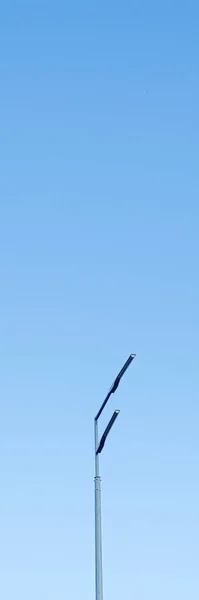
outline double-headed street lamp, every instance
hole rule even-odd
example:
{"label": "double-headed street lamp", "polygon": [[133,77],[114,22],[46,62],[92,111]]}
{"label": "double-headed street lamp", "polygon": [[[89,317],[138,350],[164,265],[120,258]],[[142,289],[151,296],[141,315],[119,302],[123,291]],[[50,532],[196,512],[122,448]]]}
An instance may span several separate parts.
{"label": "double-headed street lamp", "polygon": [[108,401],[112,393],[116,391],[122,377],[136,355],[132,353],[117,376],[106,397],[94,420],[95,440],[95,567],[96,589],[96,600],[103,600],[103,592],[102,569],[102,545],[101,522],[101,490],[99,470],[99,456],[104,446],[107,437],[120,411],[119,410],[115,410],[99,442],[98,439],[98,420]]}

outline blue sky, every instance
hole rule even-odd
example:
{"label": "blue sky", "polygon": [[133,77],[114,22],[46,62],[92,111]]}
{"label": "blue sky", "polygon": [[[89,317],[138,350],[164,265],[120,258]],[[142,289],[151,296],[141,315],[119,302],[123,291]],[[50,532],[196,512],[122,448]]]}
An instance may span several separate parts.
{"label": "blue sky", "polygon": [[124,2],[18,2],[7,0],[0,8],[1,87],[0,100],[1,127],[0,144],[1,175],[0,182],[0,256],[1,290],[0,300],[1,368],[0,470],[1,474],[0,516],[1,541],[0,554],[0,595],[5,600],[60,600],[67,598],[90,600],[94,597],[94,492],[93,418],[115,376],[130,353],[136,351],[137,357],[103,414],[100,426],[102,431],[115,407],[122,410],[101,457],[103,538],[104,598],[147,600],[198,600],[199,588],[198,568],[199,550],[198,418],[199,256],[198,226],[199,222],[198,136],[199,132],[198,29],[199,10],[196,3]]}

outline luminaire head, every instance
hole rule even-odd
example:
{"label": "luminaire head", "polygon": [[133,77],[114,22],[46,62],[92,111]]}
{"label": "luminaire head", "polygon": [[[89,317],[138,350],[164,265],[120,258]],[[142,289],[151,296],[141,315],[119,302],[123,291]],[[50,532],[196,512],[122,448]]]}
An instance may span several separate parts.
{"label": "luminaire head", "polygon": [[137,355],[133,354],[130,354],[130,355],[126,362],[117,376],[113,384],[112,388],[112,392],[113,394],[116,390],[119,384],[122,377],[128,368],[132,361],[135,357]]}
{"label": "luminaire head", "polygon": [[101,453],[108,435],[114,423],[120,412],[119,410],[115,410],[104,432],[101,439],[97,449],[96,451],[96,455],[97,454]]}
{"label": "luminaire head", "polygon": [[130,355],[123,367],[117,376],[108,393],[104,401],[95,418],[96,422],[97,421],[103,410],[109,399],[111,395],[111,394],[115,392],[119,384],[122,377],[128,368],[132,361],[135,357],[137,355],[133,354],[130,354]]}

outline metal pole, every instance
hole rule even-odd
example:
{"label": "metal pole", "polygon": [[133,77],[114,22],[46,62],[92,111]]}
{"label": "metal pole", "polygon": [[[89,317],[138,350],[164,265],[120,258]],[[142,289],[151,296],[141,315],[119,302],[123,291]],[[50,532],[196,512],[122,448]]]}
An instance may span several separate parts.
{"label": "metal pole", "polygon": [[98,424],[96,418],[94,421],[95,445],[95,571],[96,593],[96,600],[103,600],[103,592],[102,569],[102,545],[101,522],[101,480],[99,474],[99,456],[96,452],[98,447]]}

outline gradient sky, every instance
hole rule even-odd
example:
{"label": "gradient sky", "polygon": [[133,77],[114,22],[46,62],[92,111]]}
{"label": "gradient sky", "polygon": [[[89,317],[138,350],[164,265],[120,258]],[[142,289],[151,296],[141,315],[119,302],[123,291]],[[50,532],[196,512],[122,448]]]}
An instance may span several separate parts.
{"label": "gradient sky", "polygon": [[104,599],[155,600],[199,600],[199,493],[198,470],[199,453],[198,430],[199,405],[198,350],[199,326],[199,174],[199,49],[198,32],[199,10],[197,2],[112,2],[22,1],[2,0],[0,11],[0,121],[0,262],[1,284],[0,307],[1,363],[0,467],[1,479],[0,510],[0,595],[3,600],[92,600],[94,596],[94,487],[93,418],[115,376],[131,351],[138,355],[103,414],[100,425],[102,431],[115,408],[122,410],[101,456],[103,541]]}

